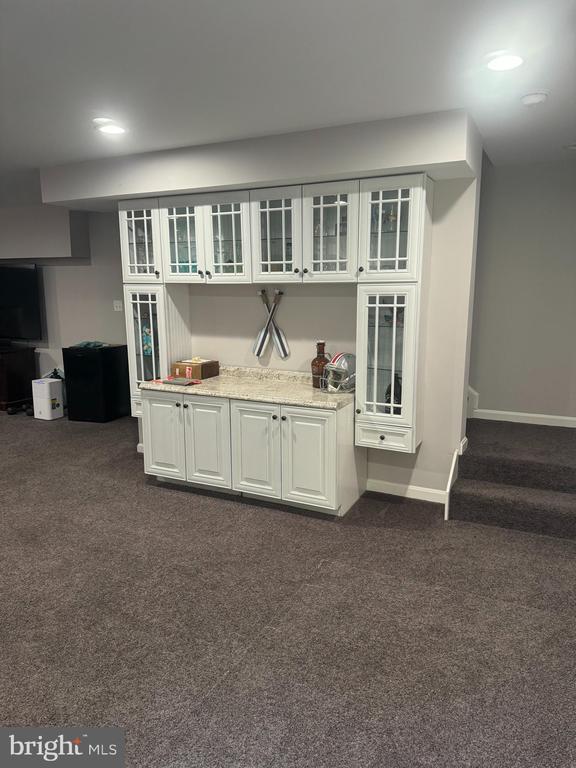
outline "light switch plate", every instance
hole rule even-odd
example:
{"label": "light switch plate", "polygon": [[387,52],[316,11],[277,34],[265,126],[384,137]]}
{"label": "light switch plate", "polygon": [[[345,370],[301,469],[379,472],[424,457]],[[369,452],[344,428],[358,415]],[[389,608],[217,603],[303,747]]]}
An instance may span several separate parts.
{"label": "light switch plate", "polygon": [[115,312],[122,312],[123,310],[123,304],[122,300],[113,300],[113,308]]}

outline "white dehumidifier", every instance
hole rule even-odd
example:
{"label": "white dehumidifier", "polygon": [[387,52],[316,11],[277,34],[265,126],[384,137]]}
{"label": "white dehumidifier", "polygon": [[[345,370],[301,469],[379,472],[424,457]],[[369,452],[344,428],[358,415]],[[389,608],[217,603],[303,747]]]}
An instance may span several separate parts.
{"label": "white dehumidifier", "polygon": [[64,417],[63,402],[63,381],[60,379],[48,378],[32,380],[34,417],[38,419],[47,420],[52,420]]}

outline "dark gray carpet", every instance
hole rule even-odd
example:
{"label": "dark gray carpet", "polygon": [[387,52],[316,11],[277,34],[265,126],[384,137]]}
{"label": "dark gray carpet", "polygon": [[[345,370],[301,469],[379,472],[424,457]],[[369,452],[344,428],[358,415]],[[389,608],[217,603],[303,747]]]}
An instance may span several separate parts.
{"label": "dark gray carpet", "polygon": [[513,528],[526,531],[576,539],[576,429],[476,420],[468,420],[467,431],[470,446],[460,460],[458,478],[452,490],[450,503],[451,515],[454,519]]}
{"label": "dark gray carpet", "polygon": [[461,768],[568,768],[575,763],[576,669],[576,542],[457,522],[444,525],[439,507],[389,498],[365,498],[342,522],[158,486],[143,477],[140,457],[135,454],[135,424],[129,419],[105,425],[39,421],[0,414],[0,691],[2,724],[118,725],[127,729],[128,766],[164,768],[340,768]]}

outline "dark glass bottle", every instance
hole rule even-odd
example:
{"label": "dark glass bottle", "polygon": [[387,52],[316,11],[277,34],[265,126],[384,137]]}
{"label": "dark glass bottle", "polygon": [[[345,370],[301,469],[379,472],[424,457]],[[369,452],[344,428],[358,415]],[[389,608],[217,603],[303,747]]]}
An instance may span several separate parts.
{"label": "dark glass bottle", "polygon": [[316,342],[317,350],[317,356],[311,361],[312,378],[313,388],[323,388],[324,384],[323,376],[324,374],[324,369],[329,360],[329,359],[325,353],[325,341],[320,340]]}

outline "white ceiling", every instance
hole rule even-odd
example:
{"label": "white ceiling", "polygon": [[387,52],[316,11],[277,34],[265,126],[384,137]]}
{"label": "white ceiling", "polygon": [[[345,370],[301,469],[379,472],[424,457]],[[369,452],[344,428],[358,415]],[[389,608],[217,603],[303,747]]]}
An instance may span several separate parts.
{"label": "white ceiling", "polygon": [[[562,158],[562,146],[576,141],[575,0],[0,0],[0,170],[7,171],[99,157],[456,108],[468,109],[478,124],[493,163],[502,164]],[[511,49],[526,58],[523,68],[497,74],[484,68],[484,55],[498,49]],[[128,125],[129,131],[124,137],[104,137],[90,126],[93,116],[110,116]],[[542,89],[551,91],[547,104],[526,109],[519,100],[524,93]]]}

